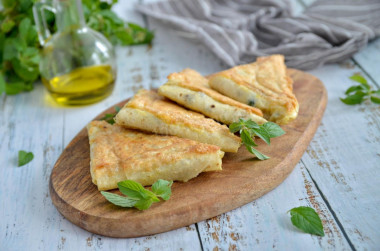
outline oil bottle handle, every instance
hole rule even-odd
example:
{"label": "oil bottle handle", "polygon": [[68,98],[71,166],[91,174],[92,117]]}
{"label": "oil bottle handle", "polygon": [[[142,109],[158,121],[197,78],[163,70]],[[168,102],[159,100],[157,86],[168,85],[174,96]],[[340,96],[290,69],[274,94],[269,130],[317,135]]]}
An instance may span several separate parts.
{"label": "oil bottle handle", "polygon": [[55,9],[51,6],[45,3],[35,3],[33,7],[33,14],[37,29],[39,40],[41,45],[43,46],[50,37],[51,36],[46,19],[45,12],[46,10],[55,13]]}

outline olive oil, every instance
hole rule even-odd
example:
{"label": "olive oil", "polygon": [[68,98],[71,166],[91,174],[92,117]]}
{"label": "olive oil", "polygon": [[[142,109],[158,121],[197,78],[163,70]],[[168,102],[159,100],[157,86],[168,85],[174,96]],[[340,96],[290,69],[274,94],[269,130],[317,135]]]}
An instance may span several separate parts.
{"label": "olive oil", "polygon": [[65,105],[82,105],[94,103],[103,99],[111,94],[114,86],[115,75],[111,66],[109,65],[96,65],[94,66],[77,68],[67,74],[57,76],[49,80],[42,78],[42,82],[49,91],[55,101],[60,104]]}

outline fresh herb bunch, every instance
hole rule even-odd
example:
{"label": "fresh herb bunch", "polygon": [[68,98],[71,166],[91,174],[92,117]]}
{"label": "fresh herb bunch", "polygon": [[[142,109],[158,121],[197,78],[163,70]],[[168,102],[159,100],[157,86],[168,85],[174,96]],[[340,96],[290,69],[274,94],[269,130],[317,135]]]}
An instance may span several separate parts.
{"label": "fresh herb bunch", "polygon": [[257,136],[261,139],[268,144],[270,144],[270,139],[276,137],[283,135],[285,133],[280,126],[272,122],[267,122],[262,125],[258,125],[257,123],[251,120],[246,120],[241,118],[238,122],[232,123],[229,127],[230,131],[234,133],[240,132],[240,136],[244,145],[246,146],[247,150],[261,160],[265,160],[269,158],[269,157],[263,154],[254,148],[252,148],[258,145],[254,141],[254,137]]}
{"label": "fresh herb bunch", "polygon": [[118,206],[125,207],[134,207],[140,210],[145,210],[149,208],[154,203],[160,201],[159,197],[166,201],[170,198],[171,194],[171,187],[174,181],[168,181],[160,179],[152,185],[152,191],[145,189],[140,183],[130,180],[126,180],[118,183],[118,187],[121,193],[128,197],[118,195],[110,192],[101,191],[101,194],[110,202]]}
{"label": "fresh herb bunch", "polygon": [[372,102],[376,104],[380,104],[380,89],[375,91],[371,87],[363,76],[357,74],[352,76],[351,75],[350,79],[360,84],[358,85],[352,86],[347,89],[345,93],[346,97],[344,98],[340,98],[341,101],[346,104],[349,105],[361,104],[364,100],[369,98]]}
{"label": "fresh herb bunch", "polygon": [[308,233],[320,236],[324,236],[324,232],[322,222],[319,216],[315,211],[314,208],[301,206],[301,207],[294,208],[289,211],[291,216],[291,221],[294,226],[306,233]]}
{"label": "fresh herb bunch", "polygon": [[[33,5],[37,0],[2,0],[3,9],[0,12],[0,95],[4,92],[9,95],[16,94],[25,91],[31,91],[33,88],[33,84],[40,76],[39,67],[40,57],[39,53],[41,48],[38,39],[32,11]],[[83,9],[86,22],[89,27],[102,33],[114,44],[127,45],[145,44],[151,42],[154,36],[153,32],[132,23],[126,23],[115,14],[111,9],[117,0],[105,2],[100,0],[83,0]],[[54,14],[46,10],[45,14],[49,28],[53,31],[56,30]]]}
{"label": "fresh herb bunch", "polygon": [[118,0],[114,0],[106,2],[99,0],[83,0],[83,10],[86,22],[89,27],[100,32],[104,35],[110,40],[112,44],[129,45],[148,44],[152,41],[154,37],[154,33],[136,24],[132,23],[125,23],[122,19],[118,17],[116,13],[111,10],[113,5],[118,2]]}

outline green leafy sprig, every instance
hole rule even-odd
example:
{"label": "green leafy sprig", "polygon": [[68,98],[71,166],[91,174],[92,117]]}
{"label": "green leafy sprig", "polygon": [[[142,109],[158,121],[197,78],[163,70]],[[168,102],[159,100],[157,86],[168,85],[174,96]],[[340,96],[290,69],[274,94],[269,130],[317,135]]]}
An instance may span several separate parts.
{"label": "green leafy sprig", "polygon": [[283,135],[285,133],[280,126],[272,122],[267,122],[262,125],[258,125],[257,123],[251,120],[239,119],[239,121],[231,124],[228,129],[233,133],[240,132],[240,136],[244,145],[245,145],[248,151],[256,156],[259,160],[265,160],[269,158],[269,157],[263,154],[254,148],[258,145],[254,141],[254,137],[256,136],[260,138],[270,146],[270,139],[276,137]]}
{"label": "green leafy sprig", "polygon": [[18,153],[18,165],[19,167],[25,165],[31,161],[33,160],[34,156],[32,152],[28,152],[21,150]]}
{"label": "green leafy sprig", "polygon": [[107,2],[99,0],[83,0],[83,9],[85,17],[86,22],[89,27],[100,32],[108,38],[115,46],[116,44],[125,45],[150,44],[154,37],[154,33],[136,24],[132,23],[125,23],[122,19],[118,17],[116,13],[111,10],[112,6],[117,2],[117,0],[107,1]]}
{"label": "green leafy sprig", "polygon": [[110,202],[118,206],[125,207],[134,207],[140,210],[145,210],[149,208],[152,204],[160,201],[159,197],[166,201],[170,198],[171,194],[171,187],[174,181],[168,181],[160,179],[151,186],[152,191],[145,189],[140,183],[130,180],[126,180],[118,183],[118,187],[121,193],[128,197],[118,195],[110,192],[101,191],[101,194]]}
{"label": "green leafy sprig", "polygon": [[105,117],[100,118],[100,120],[104,120],[110,124],[112,125],[116,122],[115,121],[114,119],[116,115],[120,110],[121,108],[117,106],[114,107],[115,111],[114,113],[108,113],[103,116]]}
{"label": "green leafy sprig", "polygon": [[322,222],[319,216],[315,211],[314,208],[301,206],[301,207],[294,208],[290,210],[291,220],[292,224],[299,229],[306,233],[308,233],[320,236],[324,236],[324,232]]}
{"label": "green leafy sprig", "polygon": [[359,85],[355,85],[348,88],[345,93],[346,97],[344,98],[340,98],[340,100],[344,103],[348,105],[353,105],[360,104],[365,100],[369,98],[372,102],[376,104],[380,104],[380,89],[375,91],[371,87],[363,76],[357,74],[352,76],[351,75],[350,79],[358,83],[359,83]]}

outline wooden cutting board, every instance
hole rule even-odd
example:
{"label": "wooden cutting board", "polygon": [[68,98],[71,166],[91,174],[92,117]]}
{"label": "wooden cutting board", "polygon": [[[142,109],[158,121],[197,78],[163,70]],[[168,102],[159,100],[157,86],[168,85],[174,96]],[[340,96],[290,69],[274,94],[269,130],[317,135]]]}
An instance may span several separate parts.
{"label": "wooden cutting board", "polygon": [[[152,204],[151,208],[145,211],[121,208],[110,203],[103,197],[91,181],[90,170],[90,158],[88,138],[86,129],[81,130],[78,134],[65,149],[57,161],[52,171],[49,184],[51,198],[58,211],[73,223],[93,233],[113,237],[135,237],[154,234],[168,231],[195,223],[229,211],[250,202],[275,188],[288,176],[300,159],[310,142],[320,122],[327,103],[327,94],[322,82],[315,77],[307,73],[290,69],[289,72],[294,81],[294,91],[300,104],[299,114],[296,120],[287,125],[281,127],[287,132],[283,136],[273,139],[270,147],[258,139],[258,150],[269,156],[270,160],[260,161],[256,159],[242,146],[237,153],[227,153],[223,159],[223,171],[203,173],[197,177],[185,183],[175,182],[172,187],[172,195],[169,201]],[[114,111],[114,106],[100,114],[97,118]],[[121,107],[126,101],[116,104]]]}

